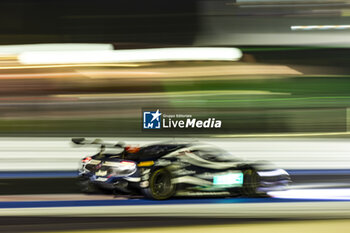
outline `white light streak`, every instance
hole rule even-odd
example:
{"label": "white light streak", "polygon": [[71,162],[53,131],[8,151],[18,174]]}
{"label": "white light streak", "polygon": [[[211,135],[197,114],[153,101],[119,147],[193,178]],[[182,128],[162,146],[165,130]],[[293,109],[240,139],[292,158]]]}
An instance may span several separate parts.
{"label": "white light streak", "polygon": [[301,189],[295,190],[281,191],[277,191],[269,192],[269,195],[276,198],[300,199],[312,199],[312,200],[316,199],[329,200],[350,200],[350,189],[346,188],[342,188],[344,189]]}
{"label": "white light streak", "polygon": [[238,49],[234,48],[159,48],[157,49],[140,49],[126,50],[104,51],[56,51],[52,52],[48,51],[40,52],[27,52],[21,53],[18,57],[20,63],[29,65],[30,64],[59,64],[92,63],[112,63],[135,62],[173,61],[187,61],[191,60],[198,61],[208,60],[231,61],[239,60],[242,56],[242,52]]}
{"label": "white light streak", "polygon": [[0,48],[0,55],[14,55],[23,53],[28,52],[52,51],[92,51],[96,50],[100,51],[113,50],[113,45],[111,44],[98,44],[78,43],[63,43],[59,44],[33,44],[11,45],[1,45]]}
{"label": "white light streak", "polygon": [[350,29],[350,25],[306,25],[302,26],[291,26],[291,30],[295,31],[298,30],[339,30]]}

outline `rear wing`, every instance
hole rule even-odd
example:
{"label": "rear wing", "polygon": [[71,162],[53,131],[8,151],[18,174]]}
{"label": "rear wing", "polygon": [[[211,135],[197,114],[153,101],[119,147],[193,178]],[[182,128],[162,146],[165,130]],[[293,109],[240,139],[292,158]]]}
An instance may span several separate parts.
{"label": "rear wing", "polygon": [[101,139],[94,139],[76,138],[72,138],[71,140],[74,145],[78,145],[87,146],[91,145],[92,146],[99,146],[102,148],[123,148],[125,147],[125,143],[121,142],[115,143],[117,144],[111,143],[107,143],[105,142]]}

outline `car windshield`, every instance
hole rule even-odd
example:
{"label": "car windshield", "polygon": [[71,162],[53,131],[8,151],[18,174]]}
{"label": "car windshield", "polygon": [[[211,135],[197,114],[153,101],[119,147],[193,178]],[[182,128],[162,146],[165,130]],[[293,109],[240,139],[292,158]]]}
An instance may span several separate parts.
{"label": "car windshield", "polygon": [[191,152],[204,159],[209,161],[218,162],[228,162],[237,161],[237,159],[235,156],[228,152],[224,150],[217,148],[206,148],[202,149],[192,150]]}

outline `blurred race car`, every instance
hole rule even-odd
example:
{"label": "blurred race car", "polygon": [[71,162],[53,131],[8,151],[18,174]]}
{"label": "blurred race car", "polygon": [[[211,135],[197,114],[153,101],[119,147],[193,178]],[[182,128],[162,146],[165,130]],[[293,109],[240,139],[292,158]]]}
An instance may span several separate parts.
{"label": "blurred race car", "polygon": [[79,171],[79,183],[83,192],[94,192],[98,190],[112,190],[118,194],[141,194],[148,198],[159,200],[168,199],[174,196],[234,196],[263,197],[267,196],[269,191],[285,190],[291,181],[289,175],[285,170],[274,168],[271,164],[264,162],[249,162],[238,159],[222,149],[209,145],[197,143],[163,142],[139,147],[127,146],[123,143],[106,143],[99,139],[89,140],[82,138],[73,138],[72,142],[77,145],[94,145],[100,147],[100,151],[95,155],[83,158]]}

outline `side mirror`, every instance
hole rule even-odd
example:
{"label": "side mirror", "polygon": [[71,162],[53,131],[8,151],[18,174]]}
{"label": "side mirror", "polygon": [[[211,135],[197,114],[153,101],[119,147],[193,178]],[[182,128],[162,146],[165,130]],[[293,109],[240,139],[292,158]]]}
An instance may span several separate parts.
{"label": "side mirror", "polygon": [[86,138],[72,138],[71,140],[74,144],[78,144],[78,145],[82,144],[83,141],[84,143],[85,139]]}

